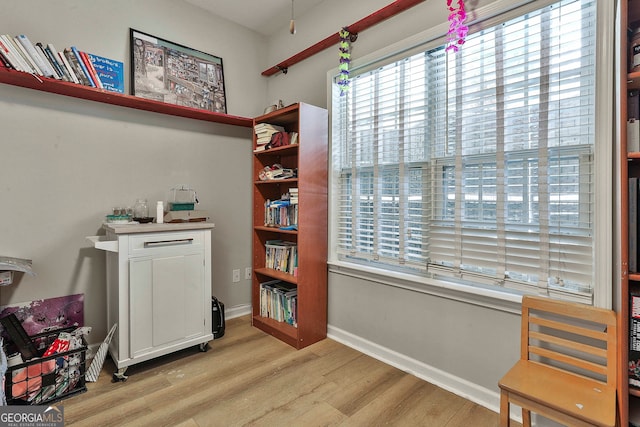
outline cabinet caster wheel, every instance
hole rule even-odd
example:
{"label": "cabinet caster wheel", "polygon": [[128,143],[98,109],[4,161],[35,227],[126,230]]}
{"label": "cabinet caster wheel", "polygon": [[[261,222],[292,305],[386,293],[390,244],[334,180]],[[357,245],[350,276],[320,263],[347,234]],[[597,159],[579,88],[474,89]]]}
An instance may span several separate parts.
{"label": "cabinet caster wheel", "polygon": [[126,382],[128,378],[129,377],[123,376],[125,377],[120,377],[115,373],[114,372],[112,379],[112,383],[122,382]]}
{"label": "cabinet caster wheel", "polygon": [[113,373],[112,380],[113,383],[120,382],[126,382],[127,378],[129,377],[123,374],[126,370],[126,368],[123,368],[118,370],[118,371]]}
{"label": "cabinet caster wheel", "polygon": [[208,343],[202,343],[200,344],[199,345],[199,350],[202,352],[207,352],[209,348]]}

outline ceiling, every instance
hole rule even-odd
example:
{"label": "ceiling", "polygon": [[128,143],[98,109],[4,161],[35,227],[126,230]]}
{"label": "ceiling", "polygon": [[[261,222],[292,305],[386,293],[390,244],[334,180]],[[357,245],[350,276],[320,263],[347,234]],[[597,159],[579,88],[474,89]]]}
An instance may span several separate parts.
{"label": "ceiling", "polygon": [[[255,31],[266,36],[271,35],[284,28],[288,29],[292,10],[292,0],[185,0],[186,2],[202,8],[210,12]],[[293,0],[293,6],[294,16],[300,16],[325,0]]]}

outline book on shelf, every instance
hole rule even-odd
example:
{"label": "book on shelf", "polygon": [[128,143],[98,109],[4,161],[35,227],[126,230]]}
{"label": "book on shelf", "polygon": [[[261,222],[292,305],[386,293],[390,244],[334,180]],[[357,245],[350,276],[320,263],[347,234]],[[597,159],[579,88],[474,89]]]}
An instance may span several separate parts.
{"label": "book on shelf", "polygon": [[53,56],[52,51],[46,46],[40,42],[36,43],[36,47],[41,51],[54,73],[54,78],[61,80],[65,80],[64,74],[59,65],[57,61]]}
{"label": "book on shelf", "polygon": [[638,272],[638,189],[638,177],[630,177],[628,180],[628,230],[628,266],[629,272]]}
{"label": "book on shelf", "polygon": [[103,86],[98,77],[95,68],[89,58],[86,52],[82,51],[79,51],[80,56],[85,66],[88,71],[90,78],[93,82],[96,87],[102,89]]}
{"label": "book on shelf", "polygon": [[5,57],[0,47],[0,63],[3,68],[12,68],[11,64],[8,61]]}
{"label": "book on shelf", "polygon": [[124,67],[122,62],[103,57],[96,54],[86,53],[90,60],[96,71],[97,77],[102,84],[104,89],[119,93],[124,93]]}
{"label": "book on shelf", "polygon": [[14,36],[15,43],[20,53],[29,66],[30,66],[29,71],[35,74],[42,75],[46,75],[45,61],[39,54],[32,43],[23,35]]}
{"label": "book on shelf", "polygon": [[65,81],[75,82],[66,65],[62,60],[58,51],[52,43],[47,43],[45,50],[49,53],[51,57],[51,61],[55,63],[59,72]]}
{"label": "book on shelf", "polygon": [[631,118],[627,122],[627,152],[640,152],[640,120]]}
{"label": "book on shelf", "polygon": [[34,71],[21,52],[18,47],[14,39],[9,35],[0,35],[0,37],[8,50],[11,54],[15,62],[15,67],[17,70],[26,72],[30,73],[34,73]]}
{"label": "book on shelf", "polygon": [[640,387],[640,294],[631,291],[629,302],[629,370],[629,385],[636,387]]}
{"label": "book on shelf", "polygon": [[4,62],[9,64],[11,68],[21,71],[18,61],[15,57],[13,52],[9,50],[8,46],[7,46],[3,35],[0,35],[0,53],[2,56]]}
{"label": "book on shelf", "polygon": [[284,322],[297,327],[297,286],[280,280],[273,280],[260,283],[260,316],[270,318],[279,322]]}
{"label": "book on shelf", "polygon": [[264,225],[270,227],[278,227],[282,229],[297,230],[298,216],[298,212],[297,195],[296,200],[292,201],[290,193],[286,193],[281,199],[275,200],[266,199],[265,203],[264,220]]}
{"label": "book on shelf", "polygon": [[69,62],[67,58],[64,54],[63,52],[57,52],[57,54],[60,59],[60,60],[64,65],[72,81],[73,82],[77,84],[82,84],[80,80],[78,78],[75,71],[74,71],[73,67]]}
{"label": "book on shelf", "polygon": [[627,103],[627,119],[633,119],[640,120],[640,91],[636,90],[632,90],[628,92]]}
{"label": "book on shelf", "polygon": [[266,123],[257,123],[254,127],[254,131],[256,135],[256,141],[257,145],[263,145],[268,144],[271,140],[273,135],[279,132],[285,131],[283,126]]}
{"label": "book on shelf", "polygon": [[289,188],[289,199],[291,204],[298,204],[299,199],[298,194],[299,194],[298,189],[297,187],[293,187]]}
{"label": "book on shelf", "polygon": [[79,50],[74,46],[70,46],[71,51],[75,57],[78,64],[85,76],[88,83],[87,85],[92,87],[96,87],[96,85],[93,81],[93,79],[88,70],[83,60]]}
{"label": "book on shelf", "polygon": [[296,276],[298,266],[297,247],[296,243],[287,241],[277,240],[268,240],[265,244],[265,267],[271,269]]}
{"label": "book on shelf", "polygon": [[81,84],[87,86],[91,86],[91,83],[88,77],[74,52],[73,52],[71,48],[64,48],[63,53],[67,59],[67,60],[72,67],[77,77]]}
{"label": "book on shelf", "polygon": [[254,127],[254,131],[258,134],[263,132],[267,133],[271,133],[283,131],[286,129],[283,126],[274,124],[266,123],[256,123]]}

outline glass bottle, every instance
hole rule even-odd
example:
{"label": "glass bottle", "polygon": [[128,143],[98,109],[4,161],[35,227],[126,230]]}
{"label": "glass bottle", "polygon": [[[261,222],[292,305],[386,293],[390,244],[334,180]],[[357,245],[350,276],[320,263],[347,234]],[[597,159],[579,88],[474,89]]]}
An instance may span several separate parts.
{"label": "glass bottle", "polygon": [[146,199],[138,199],[135,204],[134,207],[134,217],[139,218],[147,218],[149,217],[149,213],[148,204]]}

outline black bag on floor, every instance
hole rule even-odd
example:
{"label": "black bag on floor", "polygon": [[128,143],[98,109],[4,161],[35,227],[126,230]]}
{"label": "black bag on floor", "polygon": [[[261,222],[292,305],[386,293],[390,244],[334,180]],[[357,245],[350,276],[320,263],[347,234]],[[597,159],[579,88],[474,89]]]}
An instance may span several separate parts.
{"label": "black bag on floor", "polygon": [[223,337],[225,332],[225,323],[224,308],[224,304],[220,301],[214,296],[212,298],[212,332],[215,340],[216,339]]}

